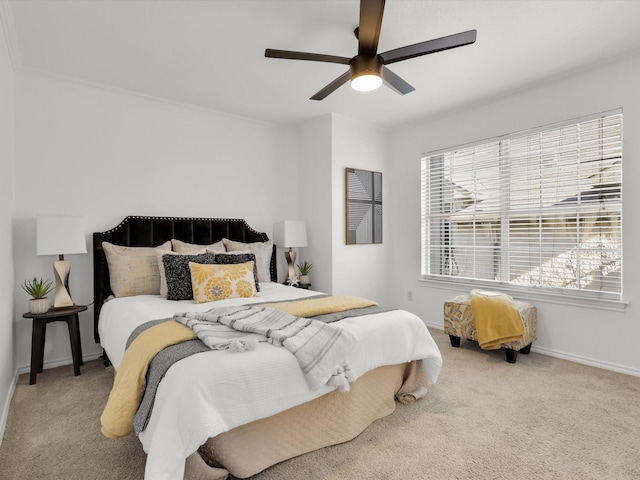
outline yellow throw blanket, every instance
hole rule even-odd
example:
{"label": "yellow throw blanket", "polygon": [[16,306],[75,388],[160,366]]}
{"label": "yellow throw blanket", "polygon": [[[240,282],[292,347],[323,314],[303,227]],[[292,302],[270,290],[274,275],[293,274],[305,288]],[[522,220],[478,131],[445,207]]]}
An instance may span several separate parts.
{"label": "yellow throw blanket", "polygon": [[311,317],[331,313],[335,313],[344,311],[378,305],[376,302],[355,296],[338,295],[336,296],[330,296],[298,300],[287,302],[280,302],[264,304],[258,306],[277,309],[298,317]]}
{"label": "yellow throw blanket", "polygon": [[129,435],[133,430],[133,420],[143,395],[145,387],[145,378],[149,364],[156,354],[166,347],[171,345],[198,338],[191,328],[174,321],[167,321],[154,326],[144,331],[134,340],[126,351],[117,374],[106,406],[101,417],[102,433],[109,438],[117,438]]}
{"label": "yellow throw blanket", "polygon": [[511,296],[501,293],[472,290],[470,294],[470,303],[477,330],[478,343],[482,349],[499,349],[503,343],[521,340],[525,332],[525,327],[519,312]]}

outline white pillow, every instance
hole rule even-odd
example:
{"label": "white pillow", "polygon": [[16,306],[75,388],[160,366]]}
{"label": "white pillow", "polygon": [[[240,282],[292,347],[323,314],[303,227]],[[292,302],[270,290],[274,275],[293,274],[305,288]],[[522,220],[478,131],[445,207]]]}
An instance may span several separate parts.
{"label": "white pillow", "polygon": [[116,297],[139,295],[158,295],[160,291],[160,275],[157,258],[157,251],[171,251],[171,243],[168,241],[157,247],[135,247],[119,246],[106,242],[102,243],[109,269],[111,289]]}
{"label": "white pillow", "polygon": [[273,249],[273,242],[269,240],[265,242],[246,243],[233,241],[225,238],[222,241],[227,251],[231,252],[238,251],[247,251],[255,255],[259,282],[271,282],[270,266]]}
{"label": "white pillow", "polygon": [[171,242],[174,251],[178,253],[191,253],[195,254],[204,253],[204,249],[209,249],[215,253],[223,253],[226,251],[223,242],[221,241],[208,245],[202,245],[187,243],[176,239],[172,239]]}

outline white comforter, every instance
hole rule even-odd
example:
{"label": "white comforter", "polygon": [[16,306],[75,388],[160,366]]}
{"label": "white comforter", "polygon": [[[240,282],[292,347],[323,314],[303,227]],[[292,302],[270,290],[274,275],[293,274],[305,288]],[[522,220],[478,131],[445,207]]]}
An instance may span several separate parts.
{"label": "white comforter", "polygon": [[[177,480],[183,478],[185,459],[209,438],[238,426],[269,416],[314,399],[332,390],[329,386],[311,392],[294,356],[285,349],[261,342],[256,350],[247,352],[214,351],[193,355],[176,363],[168,370],[157,391],[154,407],[147,429],[139,435],[147,456],[145,480]],[[442,364],[440,352],[424,324],[417,316],[405,311],[395,311],[345,319],[335,323],[353,334],[359,340],[347,361],[357,377],[374,368],[421,359],[429,382],[435,383]],[[191,301],[169,301],[157,296],[121,297],[107,302],[101,309],[99,328],[102,345],[116,369],[120,366],[128,337],[136,327],[150,320],[170,317],[177,312],[209,310],[214,304],[196,304]],[[262,283],[260,296],[250,299],[232,299],[216,302],[215,306],[232,305],[302,298],[318,293],[273,283]]]}

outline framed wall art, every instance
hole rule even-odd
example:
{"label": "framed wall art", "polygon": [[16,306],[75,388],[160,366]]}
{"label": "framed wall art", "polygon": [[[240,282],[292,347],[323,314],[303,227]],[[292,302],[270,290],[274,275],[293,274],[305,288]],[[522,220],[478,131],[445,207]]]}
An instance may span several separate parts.
{"label": "framed wall art", "polygon": [[383,225],[382,210],[382,173],[352,168],[345,168],[346,199],[346,245],[361,244],[382,244],[382,229]]}

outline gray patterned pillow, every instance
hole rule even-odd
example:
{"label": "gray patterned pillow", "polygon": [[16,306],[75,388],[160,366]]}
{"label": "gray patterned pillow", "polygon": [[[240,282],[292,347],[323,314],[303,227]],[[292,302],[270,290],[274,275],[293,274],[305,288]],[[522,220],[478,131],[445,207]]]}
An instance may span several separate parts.
{"label": "gray patterned pillow", "polygon": [[191,279],[191,273],[189,267],[189,262],[193,262],[201,264],[212,264],[216,263],[215,258],[216,255],[211,253],[201,253],[203,254],[185,255],[163,255],[162,260],[164,267],[167,286],[167,300],[193,300],[193,293]]}
{"label": "gray patterned pillow", "polygon": [[260,290],[257,267],[256,264],[256,256],[252,253],[237,253],[215,254],[215,264],[236,264],[245,263],[250,261],[254,261],[254,276],[256,291],[259,292]]}

